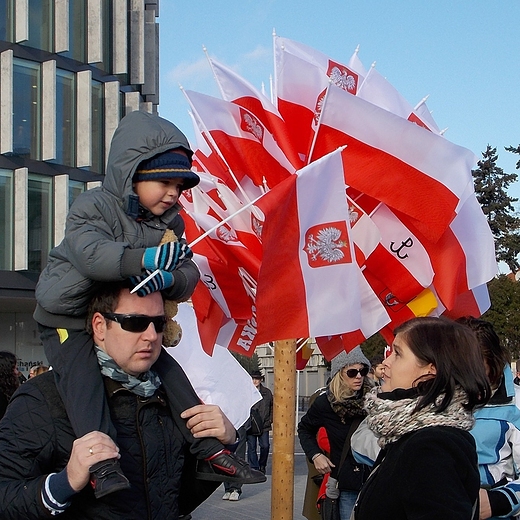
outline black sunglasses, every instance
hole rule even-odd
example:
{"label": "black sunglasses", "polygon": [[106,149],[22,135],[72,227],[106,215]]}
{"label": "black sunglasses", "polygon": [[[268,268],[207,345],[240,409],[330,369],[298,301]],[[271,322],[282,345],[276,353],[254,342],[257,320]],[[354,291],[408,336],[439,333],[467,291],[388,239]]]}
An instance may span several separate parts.
{"label": "black sunglasses", "polygon": [[119,323],[122,329],[129,332],[140,333],[146,331],[150,324],[153,323],[157,333],[162,333],[166,325],[167,321],[165,315],[159,316],[134,315],[130,314],[104,313],[100,313],[107,319]]}
{"label": "black sunglasses", "polygon": [[361,369],[356,369],[352,368],[345,371],[346,375],[350,378],[355,378],[358,374],[358,373],[363,377],[364,377],[368,374],[369,370],[366,366]]}

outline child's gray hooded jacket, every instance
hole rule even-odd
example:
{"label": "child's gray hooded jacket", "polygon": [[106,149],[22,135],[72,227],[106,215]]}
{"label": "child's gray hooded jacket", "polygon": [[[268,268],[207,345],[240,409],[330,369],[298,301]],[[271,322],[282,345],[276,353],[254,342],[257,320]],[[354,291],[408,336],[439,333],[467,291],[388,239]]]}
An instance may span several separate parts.
{"label": "child's gray hooded jacket", "polygon": [[[35,320],[48,327],[83,329],[88,304],[99,283],[123,280],[131,276],[144,275],[141,264],[145,248],[158,245],[166,229],[172,229],[179,238],[184,234],[184,223],[179,213],[181,207],[178,203],[159,217],[146,210],[140,204],[132,186],[132,178],[140,162],[164,151],[181,147],[191,156],[191,151],[187,139],[177,127],[168,121],[155,115],[137,111],[129,114],[122,119],[113,136],[103,186],[82,193],[72,204],[67,219],[65,237],[61,243],[50,251],[47,267],[41,273],[36,289],[37,306],[34,315]],[[189,259],[174,271],[175,284],[166,292],[169,299],[182,300],[190,297],[199,279],[199,272],[195,264]]]}

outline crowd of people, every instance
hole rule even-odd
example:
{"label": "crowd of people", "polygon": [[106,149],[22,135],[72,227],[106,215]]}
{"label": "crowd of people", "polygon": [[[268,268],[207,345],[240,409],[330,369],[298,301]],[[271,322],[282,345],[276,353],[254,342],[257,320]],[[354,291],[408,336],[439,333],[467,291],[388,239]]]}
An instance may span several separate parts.
{"label": "crowd of people", "polygon": [[[158,116],[137,111],[123,117],[114,135],[103,185],[80,195],[69,210],[64,240],[50,252],[48,264],[41,274],[36,290],[37,306],[34,314],[50,366],[35,366],[23,384],[14,353],[0,351],[0,519],[44,519],[58,514],[63,519],[187,519],[191,512],[224,482],[224,500],[239,501],[243,484],[265,483],[273,416],[273,397],[260,370],[250,374],[260,396],[247,422],[237,430],[218,406],[202,403],[179,364],[166,351],[173,316],[171,303],[190,299],[200,276],[186,241],[178,199],[182,191],[195,187],[200,179],[191,168],[193,151],[179,128]],[[359,346],[332,359],[328,385],[317,393],[298,425],[299,440],[307,457],[311,484],[304,514],[308,518],[363,520],[385,517],[394,520],[466,520],[516,517],[520,512],[520,365],[513,381],[508,351],[487,321],[469,317],[455,321],[442,318],[414,318],[397,327],[387,355],[368,360]]]}

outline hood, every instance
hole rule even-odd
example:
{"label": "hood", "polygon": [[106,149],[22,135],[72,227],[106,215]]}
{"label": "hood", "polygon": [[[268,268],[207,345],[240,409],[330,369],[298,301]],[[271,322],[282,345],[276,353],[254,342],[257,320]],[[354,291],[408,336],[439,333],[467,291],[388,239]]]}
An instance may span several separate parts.
{"label": "hood", "polygon": [[114,134],[111,142],[103,188],[120,200],[125,212],[132,218],[137,218],[139,209],[138,197],[132,189],[132,179],[138,165],[143,161],[159,153],[176,148],[183,148],[191,159],[193,153],[186,137],[174,124],[156,115],[140,111],[134,111],[122,118]]}

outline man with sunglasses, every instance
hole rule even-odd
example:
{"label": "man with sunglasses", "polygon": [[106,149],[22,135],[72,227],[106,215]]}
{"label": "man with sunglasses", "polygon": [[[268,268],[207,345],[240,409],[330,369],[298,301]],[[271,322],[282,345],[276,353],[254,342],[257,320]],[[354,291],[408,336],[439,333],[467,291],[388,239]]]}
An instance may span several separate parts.
{"label": "man with sunglasses", "polygon": [[[161,381],[161,356],[169,356],[162,347],[162,332],[166,323],[163,300],[159,291],[140,298],[120,284],[106,284],[91,301],[86,328],[92,335],[94,349],[103,379],[111,417],[117,431],[116,440],[96,430],[76,439],[51,371],[28,381],[14,397],[0,426],[0,518],[5,520],[43,518],[58,514],[64,519],[175,519],[190,512],[214,491],[220,482],[208,482],[195,478],[195,460],[175,420],[176,392],[192,387],[179,366],[177,388],[172,388]],[[235,444],[237,435],[234,427],[217,406],[200,404],[183,412],[182,416],[195,438],[215,437],[225,445]],[[110,485],[111,460],[117,460],[130,482],[130,487],[97,499],[89,482],[92,467],[101,466]],[[84,407],[88,411],[90,397],[86,393]]]}

